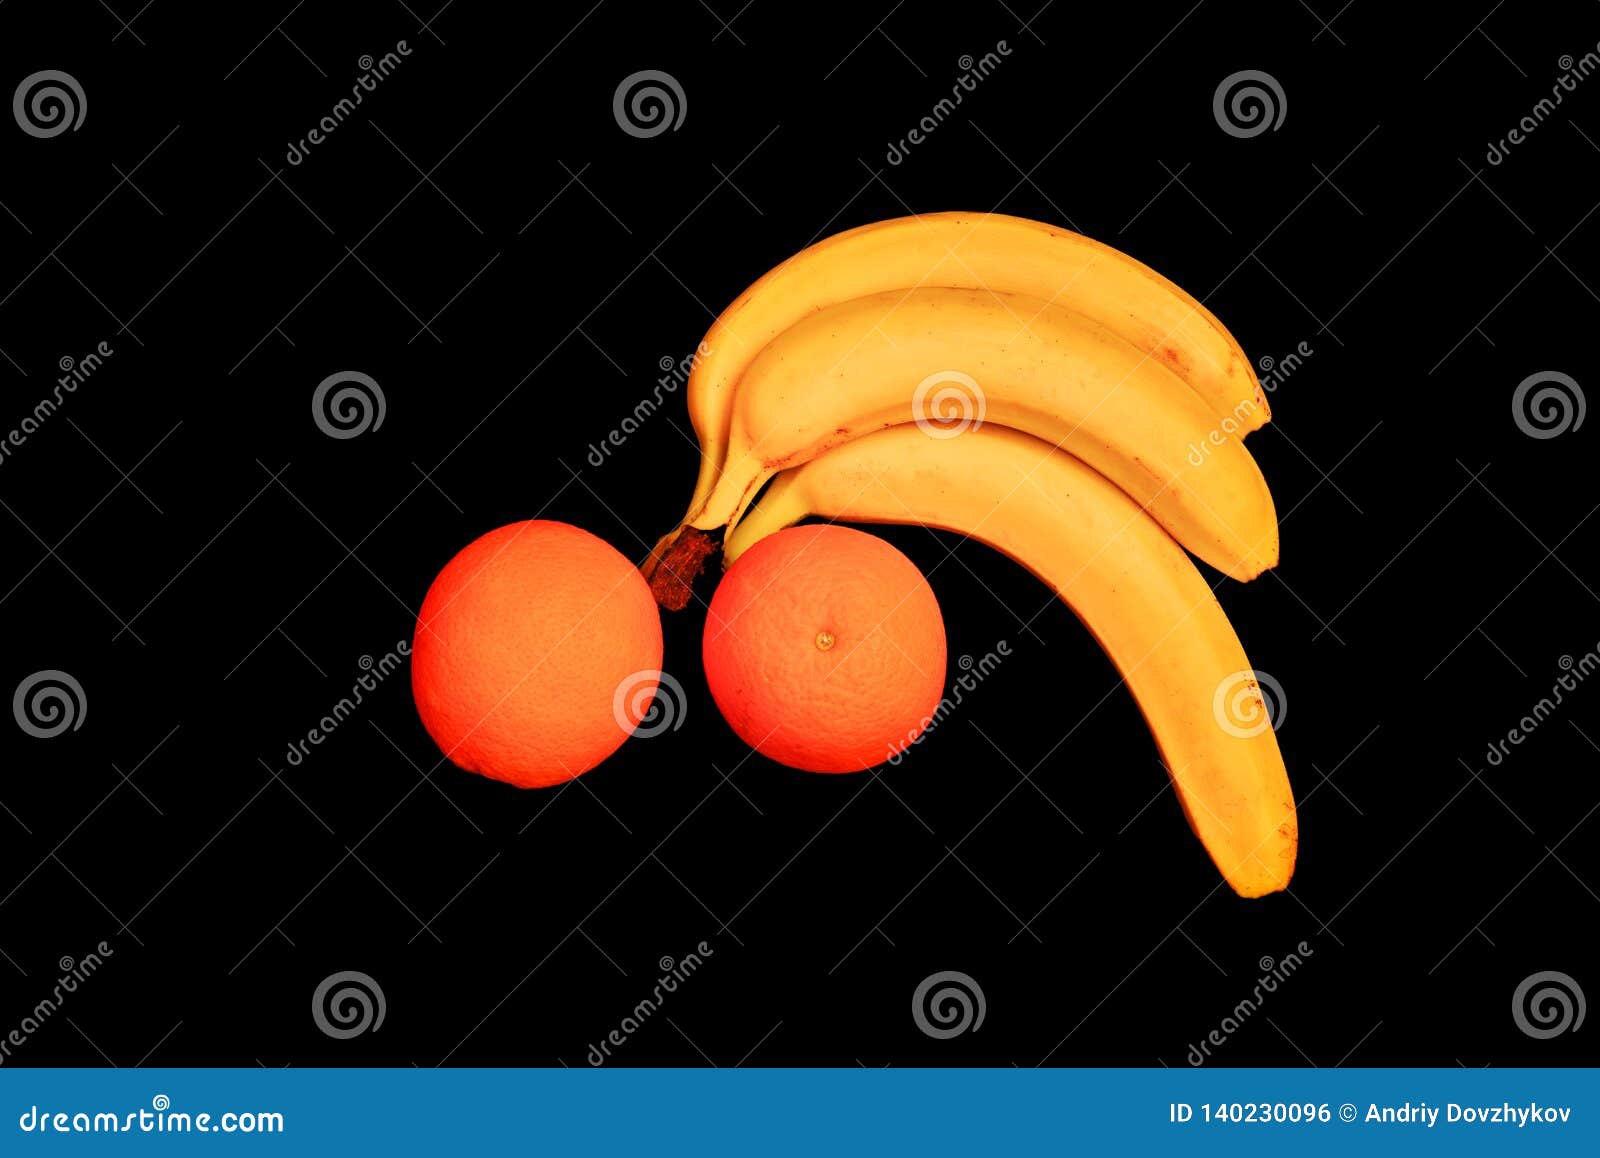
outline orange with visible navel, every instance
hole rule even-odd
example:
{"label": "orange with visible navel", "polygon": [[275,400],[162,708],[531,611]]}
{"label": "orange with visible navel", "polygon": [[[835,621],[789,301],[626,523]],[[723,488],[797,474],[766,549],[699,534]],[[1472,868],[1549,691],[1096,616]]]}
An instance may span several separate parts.
{"label": "orange with visible navel", "polygon": [[943,696],[947,644],[939,605],[922,574],[906,556],[880,537],[836,525],[812,525],[781,530],[751,547],[725,574],[710,604],[703,643],[706,677],[714,699],[736,734],[766,756],[788,766],[815,772],[856,772],[881,764],[918,735]]}

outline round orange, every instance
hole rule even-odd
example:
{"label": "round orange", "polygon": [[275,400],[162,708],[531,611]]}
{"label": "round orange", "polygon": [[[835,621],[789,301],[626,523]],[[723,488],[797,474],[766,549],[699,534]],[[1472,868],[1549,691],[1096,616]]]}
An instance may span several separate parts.
{"label": "round orange", "polygon": [[712,696],[731,727],[746,743],[775,761],[810,772],[849,772],[875,767],[903,748],[924,728],[943,695],[947,642],[939,606],[924,576],[906,556],[882,538],[837,525],[810,525],[782,530],[755,544],[727,571],[712,597],[703,641],[704,667]]}
{"label": "round orange", "polygon": [[594,767],[617,749],[647,713],[660,672],[663,644],[658,608],[639,570],[607,543],[584,530],[561,522],[534,520],[505,525],[473,541],[445,566],[423,599],[412,654],[412,688],[422,723],[447,757],[466,770],[523,787],[542,787],[566,781]]}

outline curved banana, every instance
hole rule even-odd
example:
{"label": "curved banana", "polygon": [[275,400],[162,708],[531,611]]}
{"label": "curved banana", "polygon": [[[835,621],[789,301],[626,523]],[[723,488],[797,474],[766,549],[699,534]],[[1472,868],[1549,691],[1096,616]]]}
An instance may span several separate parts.
{"label": "curved banana", "polygon": [[855,298],[815,314],[785,331],[749,364],[735,395],[727,462],[694,526],[706,530],[734,523],[767,478],[854,437],[897,423],[959,417],[966,424],[983,420],[1024,430],[1077,455],[1136,499],[1183,547],[1234,578],[1249,579],[1277,563],[1277,518],[1266,482],[1240,438],[1222,433],[1213,413],[1172,373],[1096,323],[1030,296],[927,287]]}
{"label": "curved banana", "polygon": [[802,250],[752,284],[712,324],[687,384],[688,408],[703,451],[700,473],[686,523],[692,521],[714,486],[725,457],[735,387],[749,362],[775,337],[811,313],[844,300],[895,289],[950,287],[1030,294],[1074,310],[1104,324],[1145,354],[1174,370],[1208,403],[1218,420],[1229,420],[1243,433],[1267,423],[1271,413],[1247,358],[1231,335],[1203,305],[1167,279],[1126,254],[1071,231],[1035,221],[998,214],[948,212],[880,221],[834,235]]}
{"label": "curved banana", "polygon": [[1184,553],[1132,500],[1080,461],[1020,432],[985,426],[952,439],[936,440],[914,425],[902,425],[856,439],[782,474],[725,541],[725,558],[730,563],[765,535],[811,515],[851,521],[918,524],[950,530],[984,541],[1029,568],[1059,594],[1100,643],[1135,696],[1159,748],[1190,825],[1233,890],[1249,898],[1284,889],[1292,876],[1297,846],[1296,806],[1279,749],[1242,646],[1207,583]]}

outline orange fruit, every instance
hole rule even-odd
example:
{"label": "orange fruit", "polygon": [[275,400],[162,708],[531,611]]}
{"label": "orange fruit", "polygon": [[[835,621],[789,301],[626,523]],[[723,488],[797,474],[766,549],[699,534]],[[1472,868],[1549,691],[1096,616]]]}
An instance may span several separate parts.
{"label": "orange fruit", "polygon": [[571,779],[594,767],[619,747],[647,712],[660,671],[663,643],[658,609],[640,572],[614,548],[585,530],[560,522],[535,520],[510,524],[486,533],[458,553],[435,578],[420,609],[412,656],[412,690],[423,725],[447,757],[464,769],[523,787],[543,787]]}
{"label": "orange fruit", "polygon": [[947,644],[939,605],[923,574],[902,552],[876,536],[837,525],[810,525],[782,530],[755,544],[730,567],[712,597],[703,642],[705,674],[714,700],[736,734],[762,754],[791,767],[813,772],[859,772],[882,763],[921,732],[943,695]]}

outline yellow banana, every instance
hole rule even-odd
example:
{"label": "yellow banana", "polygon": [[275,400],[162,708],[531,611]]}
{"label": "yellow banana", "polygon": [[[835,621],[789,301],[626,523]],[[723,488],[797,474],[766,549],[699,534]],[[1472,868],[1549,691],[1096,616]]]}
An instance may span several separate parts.
{"label": "yellow banana", "polygon": [[1069,450],[1121,487],[1184,547],[1230,576],[1249,580],[1277,562],[1276,514],[1266,482],[1239,437],[1222,433],[1214,414],[1167,367],[1145,356],[1104,326],[1033,297],[987,291],[926,288],[858,297],[819,312],[787,329],[748,365],[735,395],[727,461],[715,487],[692,525],[705,531],[734,523],[766,478],[848,440],[895,423],[960,419],[946,434],[979,420],[1015,427]]}
{"label": "yellow banana", "polygon": [[1034,221],[997,214],[949,212],[881,221],[831,236],[791,257],[751,285],[712,324],[687,384],[688,409],[702,448],[702,461],[688,521],[692,520],[714,487],[725,457],[735,387],[747,365],[773,338],[809,314],[847,299],[892,290],[929,286],[1025,293],[1070,308],[1109,327],[1155,361],[1168,365],[1206,401],[1219,420],[1226,419],[1246,433],[1270,420],[1269,408],[1247,358],[1227,330],[1203,305],[1162,276],[1126,254],[1068,230]]}
{"label": "yellow banana", "polygon": [[1096,637],[1135,696],[1155,739],[1190,824],[1230,886],[1241,896],[1253,897],[1284,889],[1292,876],[1297,844],[1296,807],[1274,732],[1241,644],[1204,578],[1168,535],[1125,494],[1077,459],[1023,433],[987,426],[950,439],[935,439],[914,425],[901,425],[856,439],[783,473],[724,541],[729,564],[763,536],[811,515],[850,521],[920,524],[949,530],[983,541],[1028,567],[1054,589]]}

